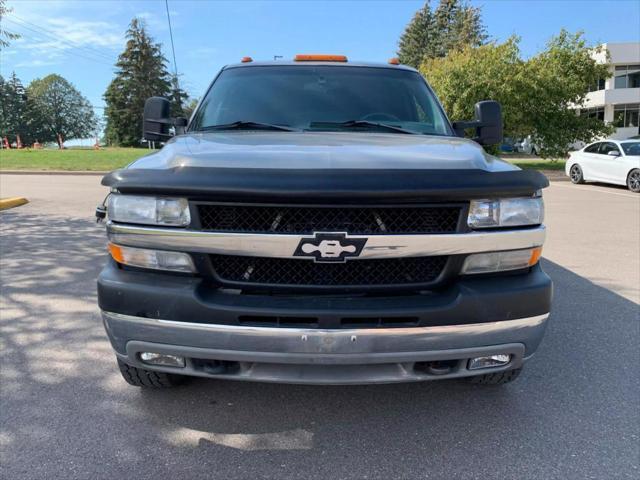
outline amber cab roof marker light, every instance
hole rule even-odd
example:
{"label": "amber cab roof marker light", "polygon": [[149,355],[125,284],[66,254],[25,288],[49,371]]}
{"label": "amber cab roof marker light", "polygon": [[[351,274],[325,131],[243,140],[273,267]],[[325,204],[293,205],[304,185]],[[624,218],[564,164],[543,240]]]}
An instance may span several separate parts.
{"label": "amber cab roof marker light", "polygon": [[241,63],[248,63],[253,61],[252,57],[246,56],[241,58]]}
{"label": "amber cab roof marker light", "polygon": [[397,57],[393,57],[388,60],[388,63],[392,65],[400,65],[400,62],[398,58]]}
{"label": "amber cab roof marker light", "polygon": [[307,61],[312,61],[335,62],[348,62],[347,57],[343,55],[338,55],[316,54],[298,54],[294,57],[294,61],[300,62]]}

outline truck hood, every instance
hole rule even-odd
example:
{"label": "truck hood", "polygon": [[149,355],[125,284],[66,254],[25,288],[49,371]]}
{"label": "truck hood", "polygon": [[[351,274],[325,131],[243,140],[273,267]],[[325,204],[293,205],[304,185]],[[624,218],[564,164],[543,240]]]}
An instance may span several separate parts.
{"label": "truck hood", "polygon": [[141,158],[128,167],[136,169],[169,169],[177,167],[198,167],[248,169],[310,169],[317,170],[360,169],[445,170],[470,169],[497,172],[518,170],[514,166],[488,154],[475,142],[462,138],[419,135],[380,133],[346,132],[239,132],[192,133],[175,137],[161,150]]}
{"label": "truck hood", "polygon": [[332,204],[363,203],[395,204],[431,201],[454,201],[501,196],[530,195],[549,184],[546,177],[537,171],[519,169],[501,160],[486,154],[480,146],[469,140],[455,138],[419,135],[363,133],[233,132],[182,135],[173,139],[159,151],[139,159],[126,169],[117,170],[104,177],[102,184],[122,193],[162,194],[231,202],[289,202]]}

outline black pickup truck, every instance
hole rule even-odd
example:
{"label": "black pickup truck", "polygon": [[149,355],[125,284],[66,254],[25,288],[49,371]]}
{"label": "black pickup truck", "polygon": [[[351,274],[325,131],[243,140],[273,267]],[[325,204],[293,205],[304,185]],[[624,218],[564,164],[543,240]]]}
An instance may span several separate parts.
{"label": "black pickup truck", "polygon": [[380,383],[469,377],[474,383],[497,384],[513,380],[541,342],[550,310],[552,283],[538,264],[544,239],[542,190],[549,182],[538,172],[521,170],[486,153],[481,145],[499,144],[503,136],[500,105],[490,100],[477,103],[474,120],[450,123],[431,88],[416,70],[397,64],[350,63],[345,57],[302,55],[292,61],[254,62],[249,58],[221,69],[189,120],[169,117],[169,101],[155,96],[145,104],[144,138],[165,143],[163,148],[103,177],[111,192],[106,202],[110,258],[98,280],[98,299],[105,326],[124,379],[134,386],[161,387],[176,385],[189,376],[275,382],[331,384]]}

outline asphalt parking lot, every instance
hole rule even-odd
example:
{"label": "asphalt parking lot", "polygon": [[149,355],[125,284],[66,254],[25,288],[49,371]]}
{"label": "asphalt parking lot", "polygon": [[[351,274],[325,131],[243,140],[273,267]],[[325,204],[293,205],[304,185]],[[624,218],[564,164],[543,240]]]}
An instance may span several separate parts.
{"label": "asphalt parking lot", "polygon": [[479,387],[451,381],[416,384],[342,387],[298,386],[195,380],[179,390],[145,391],[128,386],[120,377],[96,307],[95,279],[106,257],[104,230],[93,221],[93,210],[106,193],[97,176],[1,175],[0,197],[27,196],[30,204],[0,213],[1,340],[0,427],[1,477],[6,479],[199,478],[393,479],[398,478],[552,478],[571,479],[638,478],[640,451],[640,307],[640,196],[616,187],[554,183],[545,192],[549,232],[543,265],[555,282],[554,308],[543,346],[516,382],[502,387]]}

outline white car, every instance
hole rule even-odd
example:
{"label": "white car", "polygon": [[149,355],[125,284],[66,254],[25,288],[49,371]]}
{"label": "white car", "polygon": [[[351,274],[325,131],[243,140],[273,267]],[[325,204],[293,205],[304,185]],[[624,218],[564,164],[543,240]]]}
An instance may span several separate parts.
{"label": "white car", "polygon": [[590,144],[579,150],[571,153],[565,165],[565,172],[572,182],[577,184],[591,181],[622,185],[626,185],[632,192],[640,192],[640,140],[605,140]]}
{"label": "white car", "polygon": [[537,145],[533,143],[533,138],[529,135],[519,142],[514,145],[518,152],[533,155],[538,155],[539,150]]}

